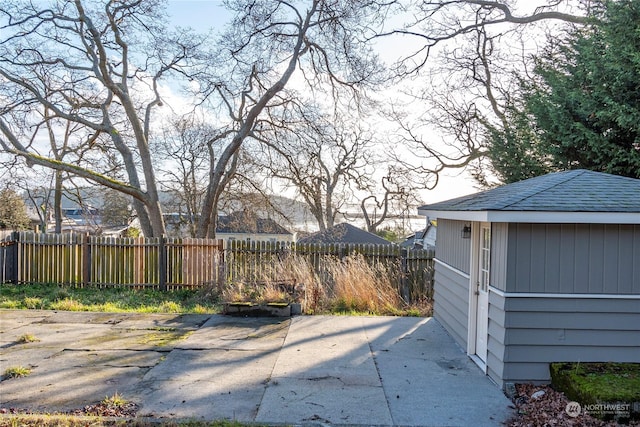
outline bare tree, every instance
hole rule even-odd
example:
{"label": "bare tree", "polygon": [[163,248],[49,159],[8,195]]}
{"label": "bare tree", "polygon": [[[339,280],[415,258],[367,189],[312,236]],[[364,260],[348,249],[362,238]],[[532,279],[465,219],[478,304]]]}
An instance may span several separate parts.
{"label": "bare tree", "polygon": [[[0,143],[7,152],[25,158],[28,164],[37,164],[80,177],[132,196],[134,205],[144,233],[150,236],[164,234],[164,228],[149,145],[150,129],[155,109],[162,105],[158,84],[169,71],[178,69],[199,40],[190,36],[170,35],[160,26],[161,18],[156,11],[160,9],[157,0],[109,1],[74,0],[49,3],[20,1],[5,1],[0,7],[2,37],[0,41],[0,75],[2,79],[0,90],[4,99],[9,100],[0,110]],[[117,155],[126,173],[126,180],[113,179],[106,171],[70,161],[57,159],[55,153],[43,154],[38,149],[38,141],[51,121],[66,122],[83,130],[82,145],[88,151],[103,144],[98,141],[106,141]]]}
{"label": "bare tree", "polygon": [[372,134],[354,124],[347,125],[340,117],[327,116],[306,110],[295,127],[273,123],[275,132],[261,137],[265,150],[259,161],[260,167],[267,169],[269,176],[283,183],[285,187],[292,188],[309,208],[321,231],[333,226],[339,214],[344,214],[344,209],[356,190],[365,187],[373,170],[372,159]]}
{"label": "bare tree", "polygon": [[475,33],[479,30],[488,31],[495,27],[498,34],[515,27],[542,22],[555,21],[576,24],[587,24],[587,13],[592,4],[599,0],[547,0],[527,3],[527,12],[514,12],[514,2],[506,0],[424,0],[416,2],[406,15],[412,15],[413,19],[405,22],[402,28],[397,28],[374,35],[377,37],[393,35],[417,38],[421,41],[414,50],[399,61],[397,70],[403,74],[418,73],[426,66],[431,55],[438,46],[452,40]]}
{"label": "bare tree", "polygon": [[155,140],[153,147],[156,154],[155,159],[159,173],[158,181],[161,189],[168,193],[170,197],[164,204],[165,209],[169,209],[170,213],[179,216],[172,219],[173,224],[182,227],[186,227],[190,236],[195,238],[198,219],[202,208],[204,195],[206,191],[207,170],[210,164],[209,155],[210,151],[209,146],[216,141],[216,130],[198,120],[194,114],[183,116],[176,116],[168,119],[160,134]]}
{"label": "bare tree", "polygon": [[418,191],[427,188],[427,184],[419,175],[415,176],[413,171],[407,168],[400,162],[394,161],[389,157],[387,167],[387,173],[379,177],[378,181],[368,189],[368,194],[364,193],[360,201],[360,209],[369,232],[376,233],[383,224],[391,219],[404,218],[410,215],[410,211],[421,203]]}
{"label": "bare tree", "polygon": [[204,98],[219,109],[227,112],[230,122],[225,129],[230,140],[221,151],[210,153],[211,164],[202,213],[198,227],[198,235],[211,235],[215,227],[218,203],[225,187],[230,181],[237,168],[239,151],[246,139],[260,134],[263,118],[277,114],[274,110],[286,111],[286,105],[296,101],[295,90],[285,90],[297,70],[296,84],[299,90],[305,86],[309,91],[317,91],[320,85],[335,97],[345,89],[354,97],[358,97],[360,88],[373,84],[379,71],[375,55],[362,43],[363,27],[374,24],[384,16],[380,9],[388,7],[383,3],[379,5],[374,1],[360,1],[340,2],[317,0],[302,4],[284,1],[250,0],[238,0],[230,3],[236,15],[221,44],[221,50],[216,51],[216,59],[223,65],[219,70],[222,74],[201,76]]}
{"label": "bare tree", "polygon": [[263,129],[260,135],[254,135],[263,145],[263,153],[255,156],[259,170],[268,170],[267,175],[288,189],[293,190],[306,205],[315,219],[319,229],[323,231],[335,225],[339,218],[364,220],[369,231],[373,232],[392,216],[400,216],[406,207],[416,203],[420,179],[412,179],[405,169],[384,149],[390,145],[383,132],[366,123],[374,121],[349,110],[337,110],[330,114],[322,112],[322,108],[309,101],[302,108],[298,105],[287,113],[288,122],[280,121],[273,116],[268,123],[269,131]]}
{"label": "bare tree", "polygon": [[531,62],[531,55],[537,51],[540,40],[545,40],[545,34],[557,34],[565,28],[586,23],[589,11],[599,1],[583,0],[545,1],[516,3],[503,0],[424,0],[417,3],[411,13],[415,18],[401,27],[377,35],[407,38],[416,48],[400,58],[394,67],[397,78],[411,77],[411,88],[406,91],[409,98],[415,101],[412,106],[421,105],[420,113],[412,116],[399,109],[394,109],[391,113],[399,124],[399,135],[417,156],[417,160],[406,165],[421,174],[427,174],[431,177],[430,187],[437,185],[441,173],[447,169],[470,169],[482,186],[494,185],[487,178],[485,160],[487,139],[492,132],[508,126],[507,108],[518,100],[516,79],[525,77]]}

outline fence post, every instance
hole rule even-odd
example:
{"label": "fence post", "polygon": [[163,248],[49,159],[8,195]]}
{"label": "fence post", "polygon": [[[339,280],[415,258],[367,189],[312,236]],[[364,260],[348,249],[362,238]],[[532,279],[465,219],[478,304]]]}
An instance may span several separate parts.
{"label": "fence post", "polygon": [[89,233],[80,234],[81,242],[82,272],[82,286],[85,287],[89,285],[91,281],[91,249],[89,239]]}
{"label": "fence post", "polygon": [[402,248],[400,252],[401,270],[401,295],[404,301],[408,303],[410,302],[410,296],[408,280],[408,248]]}
{"label": "fence post", "polygon": [[10,277],[10,282],[14,284],[19,284],[19,264],[18,260],[19,248],[19,232],[14,231],[11,236],[12,243],[9,247],[7,251],[9,275]]}
{"label": "fence post", "polygon": [[162,235],[159,239],[159,286],[161,291],[167,291],[167,282],[166,284],[167,276],[166,274],[167,264],[166,236]]}
{"label": "fence post", "polygon": [[216,248],[213,258],[217,264],[215,265],[216,271],[216,284],[219,290],[226,282],[226,264],[225,251],[226,247],[225,245],[225,241],[221,239],[216,239],[215,242]]}

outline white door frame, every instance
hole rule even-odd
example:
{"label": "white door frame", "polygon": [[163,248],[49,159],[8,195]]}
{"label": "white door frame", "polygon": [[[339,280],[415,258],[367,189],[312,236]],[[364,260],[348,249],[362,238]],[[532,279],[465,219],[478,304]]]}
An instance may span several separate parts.
{"label": "white door frame", "polygon": [[467,342],[467,354],[482,370],[485,374],[487,372],[486,361],[486,353],[484,356],[484,360],[476,354],[477,325],[478,303],[477,285],[480,279],[479,274],[480,266],[481,244],[481,229],[487,226],[491,232],[491,224],[483,222],[474,222],[470,224],[472,228],[471,241],[471,251],[469,289],[468,331]]}

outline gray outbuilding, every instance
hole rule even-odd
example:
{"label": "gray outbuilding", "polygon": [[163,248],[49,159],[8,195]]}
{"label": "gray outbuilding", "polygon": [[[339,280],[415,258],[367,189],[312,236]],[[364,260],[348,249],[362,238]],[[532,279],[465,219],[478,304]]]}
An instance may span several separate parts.
{"label": "gray outbuilding", "polygon": [[420,207],[418,211],[430,220],[437,219],[434,315],[475,362],[502,387],[509,383],[545,383],[550,381],[549,364],[553,362],[640,362],[640,180],[585,170],[571,170],[537,177],[471,195]]}

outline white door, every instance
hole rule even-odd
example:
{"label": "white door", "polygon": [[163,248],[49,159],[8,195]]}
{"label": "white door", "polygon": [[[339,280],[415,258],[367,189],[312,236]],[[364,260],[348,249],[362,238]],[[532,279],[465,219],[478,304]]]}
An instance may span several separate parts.
{"label": "white door", "polygon": [[490,267],[491,239],[490,224],[482,224],[480,228],[480,237],[479,241],[477,281],[476,286],[477,303],[476,316],[476,355],[482,362],[486,362],[487,348],[488,324],[488,290],[490,278]]}

